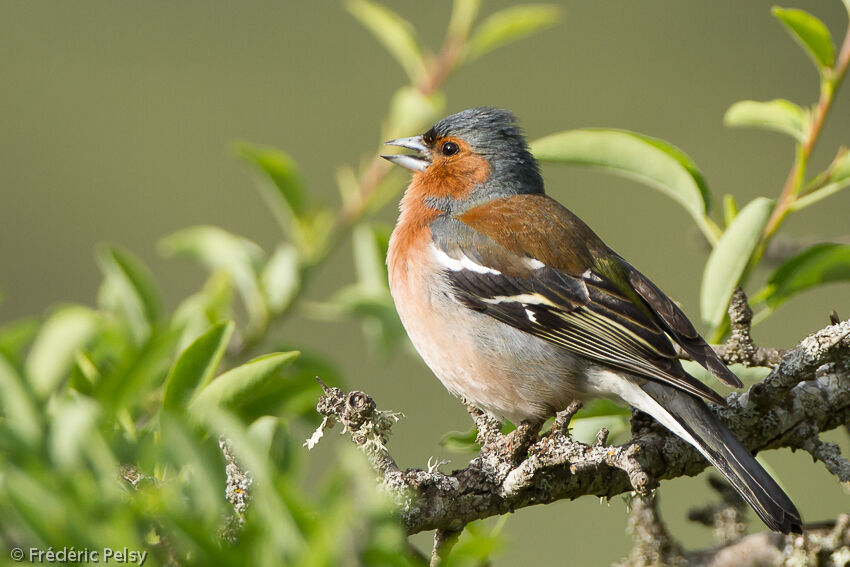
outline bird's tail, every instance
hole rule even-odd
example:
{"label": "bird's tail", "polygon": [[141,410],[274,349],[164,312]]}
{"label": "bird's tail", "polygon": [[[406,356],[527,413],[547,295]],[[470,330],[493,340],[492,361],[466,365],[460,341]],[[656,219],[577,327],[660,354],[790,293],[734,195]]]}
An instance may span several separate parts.
{"label": "bird's tail", "polygon": [[769,528],[782,533],[802,533],[801,516],[792,501],[753,456],[707,406],[703,401],[680,391],[654,382],[648,382],[638,387],[645,393],[642,400],[626,400],[633,405],[651,415],[663,425],[696,447],[703,456],[717,468]]}

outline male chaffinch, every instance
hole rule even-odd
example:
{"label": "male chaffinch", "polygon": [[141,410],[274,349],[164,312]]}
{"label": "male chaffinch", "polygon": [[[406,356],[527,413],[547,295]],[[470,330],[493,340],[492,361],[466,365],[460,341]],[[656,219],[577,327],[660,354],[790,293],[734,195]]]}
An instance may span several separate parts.
{"label": "male chaffinch", "polygon": [[603,243],[589,227],[558,202],[545,195],[543,179],[512,112],[486,107],[464,110],[439,121],[423,135],[386,142],[412,150],[418,155],[382,156],[414,173],[401,202],[399,219],[390,239],[387,260],[391,293],[402,322],[417,351],[447,389],[497,418],[541,423],[576,400],[600,396],[619,399],[648,414],[698,450],[727,478],[769,528],[784,533],[801,531],[801,518],[792,501],[702,400],[725,404],[724,398],[683,370],[671,340],[728,386],[742,387],[742,383],[721,361],[682,312],[658,287]]}

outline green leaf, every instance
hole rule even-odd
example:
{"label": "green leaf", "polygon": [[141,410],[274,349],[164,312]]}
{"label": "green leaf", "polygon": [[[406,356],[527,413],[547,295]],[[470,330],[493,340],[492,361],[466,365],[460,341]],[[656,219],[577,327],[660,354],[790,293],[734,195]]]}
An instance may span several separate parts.
{"label": "green leaf", "polygon": [[617,404],[610,400],[603,398],[598,398],[591,401],[579,410],[573,419],[581,419],[595,417],[617,416],[630,415],[630,411],[627,407]]}
{"label": "green leaf", "polygon": [[260,279],[263,292],[270,310],[275,314],[279,314],[286,310],[295,297],[301,282],[301,277],[298,252],[292,245],[283,242],[274,252],[264,268]]}
{"label": "green leaf", "polygon": [[161,439],[157,445],[160,460],[157,464],[167,464],[178,470],[182,467],[190,474],[190,480],[183,489],[188,491],[188,506],[199,513],[203,519],[211,523],[219,521],[224,512],[223,507],[225,500],[220,497],[220,479],[216,469],[221,465],[221,451],[209,452],[200,438],[199,433],[190,428],[181,414],[165,411],[159,418],[160,423]]}
{"label": "green leaf", "polygon": [[[741,364],[734,363],[727,366],[747,387],[762,380],[770,373],[771,369],[763,367],[748,367]],[[697,379],[704,382],[718,390],[722,390],[730,388],[723,383],[697,362],[694,361],[682,360],[681,363],[686,372]]]}
{"label": "green leaf", "polygon": [[441,93],[435,93],[429,96],[425,96],[420,89],[410,86],[404,86],[395,92],[390,102],[388,118],[382,134],[385,140],[411,135],[411,133],[420,132],[432,124],[442,112],[445,106],[445,96]]}
{"label": "green leaf", "polygon": [[116,412],[124,411],[126,406],[145,402],[143,395],[154,387],[160,385],[165,378],[174,358],[177,343],[180,337],[180,329],[167,328],[155,333],[139,348],[130,349],[114,367],[103,372],[102,379],[95,392],[98,398],[102,400],[105,407]]}
{"label": "green leaf", "polygon": [[127,322],[137,341],[141,343],[145,340],[160,317],[161,305],[160,295],[150,270],[137,258],[128,252],[115,247],[104,247],[97,253],[97,261],[105,277],[104,285],[101,291],[100,300],[107,308],[117,310]]}
{"label": "green leaf", "polygon": [[300,217],[306,212],[307,206],[306,188],[296,163],[288,154],[276,148],[251,144],[247,142],[237,142],[235,146],[236,154],[247,162],[255,166],[271,180],[277,191],[277,195],[294,217]]}
{"label": "green leaf", "polygon": [[677,148],[661,140],[622,130],[598,129],[577,129],[554,134],[535,141],[531,145],[532,153],[542,161],[596,167],[615,174],[640,181],[665,193],[680,204],[701,224],[710,206],[710,193],[702,175],[691,159]]}
{"label": "green leaf", "polygon": [[253,421],[249,427],[248,432],[249,437],[258,445],[264,453],[270,453],[273,440],[279,424],[280,418],[270,415],[265,415]]}
{"label": "green leaf", "polygon": [[366,292],[382,293],[388,289],[388,279],[386,265],[386,256],[388,248],[389,237],[392,229],[386,225],[370,225],[361,223],[354,228],[352,238],[355,267],[358,281]]}
{"label": "green leaf", "polygon": [[[288,554],[299,550],[307,549],[300,525],[295,523],[293,513],[300,511],[287,505],[281,498],[279,476],[275,475],[267,454],[249,433],[246,427],[232,414],[213,404],[198,416],[200,421],[216,436],[228,439],[238,461],[245,471],[250,471],[253,482],[251,486],[252,498],[250,513],[258,518],[264,537],[276,543],[272,552],[277,553],[285,549]],[[214,386],[224,375],[206,388]],[[279,563],[279,556],[271,564]]]}
{"label": "green leaf", "polygon": [[470,38],[463,56],[464,61],[471,61],[497,48],[528,36],[538,31],[554,25],[560,19],[560,8],[551,4],[524,4],[506,8],[495,13],[483,20]]}
{"label": "green leaf", "polygon": [[212,270],[223,270],[229,272],[242,299],[248,313],[252,332],[264,326],[268,319],[268,313],[263,293],[260,286],[258,272],[265,259],[265,255],[261,248],[253,242],[214,226],[196,226],[179,231],[161,241],[160,246],[163,253],[168,256],[179,255],[185,256],[198,260]]}
{"label": "green leaf", "polygon": [[41,327],[26,360],[26,374],[36,394],[42,398],[47,397],[67,374],[75,360],[76,353],[86,345],[96,332],[100,320],[97,313],[87,308],[79,306],[71,306],[57,309]]}
{"label": "green leaf", "polygon": [[82,351],[79,350],[75,358],[75,363],[71,371],[70,382],[71,387],[78,392],[88,395],[93,395],[95,386],[101,381],[101,376],[100,372],[90,357]]}
{"label": "green leaf", "polygon": [[0,354],[4,355],[14,364],[19,364],[23,353],[33,340],[39,329],[39,320],[34,317],[28,317],[16,320],[0,326]]}
{"label": "green leaf", "polygon": [[846,148],[842,148],[840,155],[835,166],[829,176],[830,182],[838,182],[850,178],[850,151],[847,151]]}
{"label": "green leaf", "polygon": [[52,409],[52,416],[49,441],[49,449],[52,461],[61,469],[69,470],[79,465],[84,453],[86,446],[90,444],[98,419],[100,411],[98,404],[90,398],[80,396],[75,398],[66,397],[56,403]]}
{"label": "green leaf", "polygon": [[2,427],[9,430],[22,441],[30,446],[34,446],[40,440],[42,432],[40,416],[24,381],[12,364],[0,352],[0,407],[2,407]]}
{"label": "green leaf", "polygon": [[396,13],[384,6],[367,0],[350,0],[345,3],[348,10],[363,26],[367,28],[403,68],[411,82],[416,83],[425,75],[425,68],[420,49],[414,36],[414,29],[412,25]]}
{"label": "green leaf", "polygon": [[815,177],[809,184],[816,189],[806,192],[793,201],[790,207],[791,211],[797,211],[814,204],[850,186],[850,152],[841,147],[838,155],[828,170]]}
{"label": "green leaf", "polygon": [[201,290],[185,299],[176,309],[171,324],[173,328],[183,329],[183,333],[180,339],[177,350],[181,351],[199,336],[208,330],[210,326],[224,320],[233,318],[231,306],[233,294],[233,283],[230,275],[227,271],[219,270],[212,273]]}
{"label": "green leaf", "polygon": [[296,351],[282,353],[274,353],[262,356],[222,374],[199,392],[192,400],[189,405],[189,412],[196,415],[221,406],[229,408],[237,408],[252,397],[256,392],[264,388],[271,381],[279,379],[279,373],[282,368],[291,362],[300,354]]}
{"label": "green leaf", "polygon": [[451,452],[460,453],[477,453],[482,448],[476,441],[478,432],[476,428],[472,427],[471,429],[465,432],[451,431],[443,435],[439,442],[440,446]]}
{"label": "green leaf", "polygon": [[328,251],[328,242],[334,228],[336,216],[330,209],[324,207],[316,209],[298,222],[298,230],[292,234],[293,241],[305,266],[311,266],[323,260]]}
{"label": "green leaf", "polygon": [[212,379],[221,361],[234,330],[235,324],[231,321],[222,321],[211,328],[205,333],[199,337],[182,352],[172,367],[166,380],[162,403],[163,409],[170,409],[177,410],[184,406],[193,391],[205,387]]}
{"label": "green leaf", "polygon": [[850,281],[850,244],[823,243],[815,245],[786,261],[778,267],[770,277],[766,286],[758,295],[770,308],[774,309],[794,295],[816,286],[843,281]]}
{"label": "green leaf", "polygon": [[370,344],[381,354],[388,354],[391,350],[405,335],[404,331],[388,290],[378,291],[371,289],[366,289],[361,283],[340,288],[331,298],[331,303],[338,307],[342,315],[352,317],[361,321],[364,332]]}
{"label": "green leaf", "polygon": [[804,142],[808,135],[809,127],[809,118],[807,112],[794,103],[783,99],[777,99],[764,102],[746,100],[735,103],[728,109],[724,117],[724,124],[733,127],[752,127],[776,131],[790,135],[800,142]]}
{"label": "green leaf", "polygon": [[454,0],[452,12],[449,24],[448,33],[451,37],[460,39],[466,37],[479,12],[480,6],[480,0]]}
{"label": "green leaf", "polygon": [[741,279],[760,238],[763,229],[774,207],[774,201],[760,196],[747,204],[734,219],[710,254],[704,271],[701,290],[701,311],[704,321],[714,328],[718,327],[724,319],[730,298]]}
{"label": "green leaf", "polygon": [[263,415],[278,415],[303,419],[312,424],[318,423],[319,417],[315,410],[317,399],[323,394],[316,379],[317,375],[327,384],[338,387],[343,383],[339,370],[329,362],[325,356],[307,352],[301,352],[297,359],[281,370],[279,380],[272,381],[252,396],[251,400],[244,403],[239,411],[240,416],[249,421]]}
{"label": "green leaf", "polygon": [[820,19],[800,9],[787,9],[779,7],[773,7],[772,12],[788,29],[792,36],[807,52],[822,74],[825,69],[833,67],[835,50],[829,30]]}

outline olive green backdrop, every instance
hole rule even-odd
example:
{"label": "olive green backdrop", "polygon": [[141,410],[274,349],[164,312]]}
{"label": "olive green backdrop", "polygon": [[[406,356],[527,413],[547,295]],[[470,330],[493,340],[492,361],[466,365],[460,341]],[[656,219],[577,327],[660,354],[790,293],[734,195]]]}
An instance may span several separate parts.
{"label": "olive green backdrop", "polygon": [[[237,138],[278,146],[296,158],[316,195],[335,203],[334,171],[339,162],[355,163],[376,149],[380,124],[390,95],[406,80],[394,61],[336,2],[15,2],[0,0],[0,217],[0,321],[45,310],[60,300],[93,303],[100,277],[93,260],[93,247],[104,240],[129,248],[151,264],[171,305],[202,282],[202,272],[191,264],[158,258],[156,240],[181,227],[203,223],[217,224],[272,248],[279,233],[247,170],[230,156],[228,143]],[[448,111],[487,104],[515,110],[532,139],[568,127],[597,126],[627,128],[668,140],[686,151],[701,167],[716,197],[733,192],[741,204],[758,195],[777,196],[792,159],[792,143],[778,134],[723,128],[722,114],[734,100],[784,98],[807,104],[817,99],[815,69],[769,13],[771,2],[586,2],[563,3],[564,19],[556,28],[493,53],[458,72],[447,84]],[[707,255],[682,208],[643,186],[590,171],[546,167],[548,190],[593,226],[609,244],[680,301],[696,321],[702,267]],[[382,408],[402,410],[408,417],[396,426],[391,447],[402,466],[424,466],[430,455],[448,458],[459,468],[468,457],[444,453],[437,443],[444,431],[468,428],[468,416],[416,358],[400,352],[386,361],[369,357],[357,325],[309,323],[297,318],[280,329],[279,339],[330,353],[351,386],[371,392]],[[518,511],[506,524],[507,546],[494,564],[511,565],[527,558],[554,565],[605,565],[627,553],[624,504],[618,498],[607,504],[589,498]],[[850,317],[850,285],[836,285],[799,296],[754,333],[764,343],[784,347],[826,324],[830,308]],[[850,498],[807,455],[767,455],[807,519],[819,520],[850,509]],[[782,234],[808,240],[849,239],[850,190],[791,219]],[[704,477],[666,482],[661,491],[664,512],[675,534],[691,545],[710,543],[709,530],[688,525],[684,511],[706,498]],[[417,25],[424,43],[438,45],[448,16],[450,2],[403,1],[390,4]],[[816,154],[815,165],[825,165],[838,143],[850,144],[850,89],[839,95]],[[350,249],[344,246],[323,270],[309,296],[317,300],[351,277]],[[823,19],[840,40],[847,21],[840,1],[794,1],[790,6],[806,8]],[[318,465],[333,457],[333,444],[323,444],[310,456]],[[482,5],[485,15],[510,3],[493,1]],[[391,206],[379,216],[391,223],[396,212]]]}

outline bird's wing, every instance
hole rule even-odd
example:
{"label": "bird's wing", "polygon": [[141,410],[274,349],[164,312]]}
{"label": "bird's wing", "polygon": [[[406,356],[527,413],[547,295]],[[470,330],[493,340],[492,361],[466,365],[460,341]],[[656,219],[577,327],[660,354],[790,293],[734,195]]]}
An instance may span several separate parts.
{"label": "bird's wing", "polygon": [[[693,327],[669,299],[645,278],[607,248],[588,227],[557,202],[542,195],[516,195],[471,209],[454,219],[461,237],[453,239],[434,237],[435,251],[456,296],[464,305],[586,358],[666,384],[722,405],[723,398],[683,370],[669,338],[681,343],[680,335],[690,339]],[[637,289],[629,283],[633,279],[643,286]]]}

